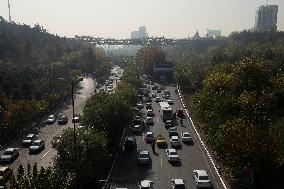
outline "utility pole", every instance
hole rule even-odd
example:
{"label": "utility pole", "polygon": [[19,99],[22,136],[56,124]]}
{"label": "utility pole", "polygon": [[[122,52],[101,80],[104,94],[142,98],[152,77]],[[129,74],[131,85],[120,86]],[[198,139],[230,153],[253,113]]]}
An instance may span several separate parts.
{"label": "utility pole", "polygon": [[8,0],[8,4],[9,14],[9,22],[11,22],[11,18],[10,9],[10,1]]}

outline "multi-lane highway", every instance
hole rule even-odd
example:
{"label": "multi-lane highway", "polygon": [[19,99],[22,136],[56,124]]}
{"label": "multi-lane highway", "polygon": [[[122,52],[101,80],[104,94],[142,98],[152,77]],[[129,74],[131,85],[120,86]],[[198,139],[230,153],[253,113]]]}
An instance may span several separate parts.
{"label": "multi-lane highway", "polygon": [[[197,188],[193,178],[192,171],[196,169],[203,169],[207,171],[214,189],[221,189],[225,188],[221,183],[221,181],[208,157],[195,132],[189,119],[184,120],[183,128],[178,122],[177,129],[179,133],[186,131],[190,133],[194,141],[194,145],[187,145],[182,143],[182,148],[177,150],[177,152],[181,160],[181,164],[175,165],[170,164],[167,159],[165,149],[160,149],[156,147],[156,154],[153,153],[151,146],[144,141],[144,135],[146,131],[152,131],[156,137],[159,133],[166,137],[169,146],[169,139],[168,132],[165,128],[165,124],[160,117],[161,113],[159,112],[160,108],[159,104],[153,101],[152,106],[155,113],[155,121],[154,126],[146,126],[140,136],[136,136],[137,149],[147,150],[151,153],[152,163],[150,166],[145,166],[137,165],[136,158],[136,151],[130,152],[122,151],[118,159],[118,164],[114,171],[113,183],[111,188],[122,187],[130,189],[138,188],[138,182],[148,179],[154,182],[154,189],[171,189],[171,179],[175,179],[180,178],[184,180],[186,188]],[[183,108],[180,98],[175,92],[175,87],[169,86],[165,88],[171,92],[171,97],[175,103],[171,106],[174,111]],[[158,96],[162,99],[162,93],[157,93]],[[150,91],[154,93],[157,92],[152,90]],[[145,105],[143,110],[145,113]]]}

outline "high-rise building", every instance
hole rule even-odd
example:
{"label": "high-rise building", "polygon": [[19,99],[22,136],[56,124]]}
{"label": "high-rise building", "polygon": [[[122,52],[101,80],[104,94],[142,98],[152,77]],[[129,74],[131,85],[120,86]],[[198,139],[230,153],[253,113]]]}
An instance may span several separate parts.
{"label": "high-rise building", "polygon": [[277,31],[277,19],[278,9],[278,5],[263,5],[259,7],[256,13],[255,26],[255,31],[265,32],[266,31]]}
{"label": "high-rise building", "polygon": [[136,39],[147,38],[148,36],[148,34],[146,32],[146,27],[144,26],[140,26],[138,31],[135,31],[131,32],[131,39]]}

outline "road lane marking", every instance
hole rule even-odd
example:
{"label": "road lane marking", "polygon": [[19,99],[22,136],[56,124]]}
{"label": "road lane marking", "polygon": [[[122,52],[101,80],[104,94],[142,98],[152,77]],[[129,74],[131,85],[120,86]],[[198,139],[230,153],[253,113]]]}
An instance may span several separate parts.
{"label": "road lane marking", "polygon": [[158,122],[158,117],[156,118],[157,120],[157,124]]}
{"label": "road lane marking", "polygon": [[42,157],[44,158],[52,149],[52,148],[46,152]]}
{"label": "road lane marking", "polygon": [[160,164],[162,168],[163,161],[162,160],[162,156],[161,159]]}
{"label": "road lane marking", "polygon": [[[219,172],[215,164],[213,159],[205,145],[205,144],[201,138],[201,137],[196,128],[191,117],[190,117],[187,109],[185,104],[184,103],[181,95],[181,91],[180,91],[178,86],[177,85],[178,90],[178,94],[184,108],[188,118],[189,118],[193,128],[198,138],[201,143],[201,144],[206,152],[207,155],[209,159],[212,164],[215,171],[221,182],[221,183],[225,189],[228,189],[224,181],[219,173]],[[202,149],[201,151],[204,157],[204,155]],[[214,180],[216,179],[213,176]],[[205,160],[207,163],[206,159],[205,157]],[[189,122],[188,119],[187,121]],[[210,169],[210,166],[209,167]],[[217,185],[217,182],[216,183]]]}

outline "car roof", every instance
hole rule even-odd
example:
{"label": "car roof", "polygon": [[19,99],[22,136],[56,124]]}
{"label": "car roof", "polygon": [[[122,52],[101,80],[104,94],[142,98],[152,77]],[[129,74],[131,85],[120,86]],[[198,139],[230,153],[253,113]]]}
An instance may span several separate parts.
{"label": "car roof", "polygon": [[184,183],[183,179],[173,179],[175,184],[180,185],[184,184]]}
{"label": "car roof", "polygon": [[139,152],[138,150],[139,154],[149,154],[149,151],[143,150],[139,150]]}
{"label": "car roof", "polygon": [[150,186],[151,182],[150,180],[143,180],[142,182],[141,180],[141,185],[142,187],[146,187]]}
{"label": "car roof", "polygon": [[181,134],[189,134],[189,132],[184,132]]}
{"label": "car roof", "polygon": [[194,170],[194,172],[197,172],[198,176],[208,176],[207,171],[203,170]]}
{"label": "car roof", "polygon": [[178,136],[171,136],[172,139],[178,139]]}
{"label": "car roof", "polygon": [[32,137],[36,134],[28,134],[27,137]]}
{"label": "car roof", "polygon": [[16,148],[7,148],[6,151],[12,151]]}
{"label": "car roof", "polygon": [[176,150],[174,149],[166,149],[170,152],[176,152]]}
{"label": "car roof", "polygon": [[37,139],[39,140],[35,140],[34,143],[37,143],[42,141],[44,140]]}

